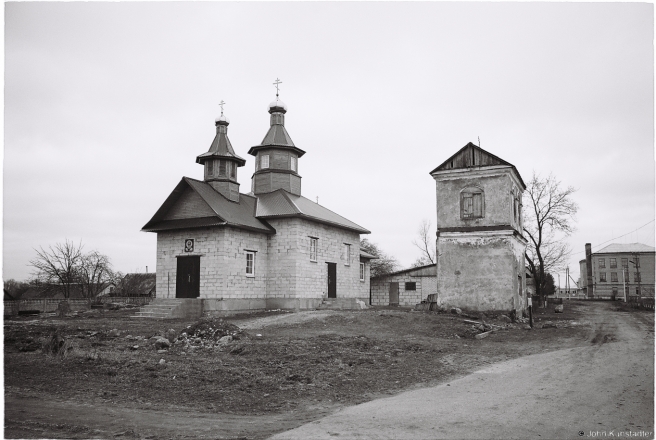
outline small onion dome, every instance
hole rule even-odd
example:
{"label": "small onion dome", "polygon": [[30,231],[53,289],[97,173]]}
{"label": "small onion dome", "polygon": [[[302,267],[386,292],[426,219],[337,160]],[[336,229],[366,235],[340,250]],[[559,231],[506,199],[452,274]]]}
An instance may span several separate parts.
{"label": "small onion dome", "polygon": [[269,113],[278,112],[286,113],[287,109],[286,103],[282,102],[279,98],[275,98],[277,99],[269,104]]}
{"label": "small onion dome", "polygon": [[215,124],[218,125],[229,125],[230,121],[229,120],[226,116],[222,115],[215,119]]}

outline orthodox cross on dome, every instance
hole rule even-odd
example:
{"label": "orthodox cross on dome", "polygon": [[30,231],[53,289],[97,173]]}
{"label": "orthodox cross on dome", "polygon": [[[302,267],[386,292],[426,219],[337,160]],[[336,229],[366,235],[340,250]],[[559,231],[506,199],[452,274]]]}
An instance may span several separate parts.
{"label": "orthodox cross on dome", "polygon": [[273,84],[276,88],[276,96],[278,99],[279,93],[279,84],[283,83],[277,78]]}
{"label": "orthodox cross on dome", "polygon": [[225,104],[225,103],[222,99],[220,103],[219,104],[219,105],[221,108],[221,116],[223,116],[223,111],[224,111],[223,107]]}

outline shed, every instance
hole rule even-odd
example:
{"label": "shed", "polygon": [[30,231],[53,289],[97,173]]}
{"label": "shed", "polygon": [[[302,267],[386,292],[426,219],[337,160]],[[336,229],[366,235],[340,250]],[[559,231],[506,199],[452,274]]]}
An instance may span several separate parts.
{"label": "shed", "polygon": [[436,264],[428,265],[407,269],[371,278],[370,282],[371,290],[370,301],[371,305],[390,305],[413,306],[426,299],[428,295],[437,293],[437,271]]}

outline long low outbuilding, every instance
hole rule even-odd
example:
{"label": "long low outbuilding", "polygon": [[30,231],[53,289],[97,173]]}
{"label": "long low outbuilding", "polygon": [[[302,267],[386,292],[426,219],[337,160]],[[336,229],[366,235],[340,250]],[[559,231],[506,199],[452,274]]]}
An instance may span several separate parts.
{"label": "long low outbuilding", "polygon": [[407,269],[371,278],[370,283],[370,299],[371,305],[384,305],[413,306],[426,299],[428,295],[437,293],[437,271],[435,263],[423,266]]}

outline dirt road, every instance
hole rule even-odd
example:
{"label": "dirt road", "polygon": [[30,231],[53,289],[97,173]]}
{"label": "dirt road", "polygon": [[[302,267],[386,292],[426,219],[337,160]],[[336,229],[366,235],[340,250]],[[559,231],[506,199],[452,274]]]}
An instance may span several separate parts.
{"label": "dirt road", "polygon": [[329,416],[272,437],[276,439],[366,438],[393,439],[477,438],[606,438],[621,437],[654,438],[654,315],[650,313],[631,313],[616,311],[613,303],[593,303],[589,310],[589,318],[593,325],[588,346],[535,355],[496,364],[465,377],[436,387],[407,392],[393,397],[372,401],[342,410]]}

